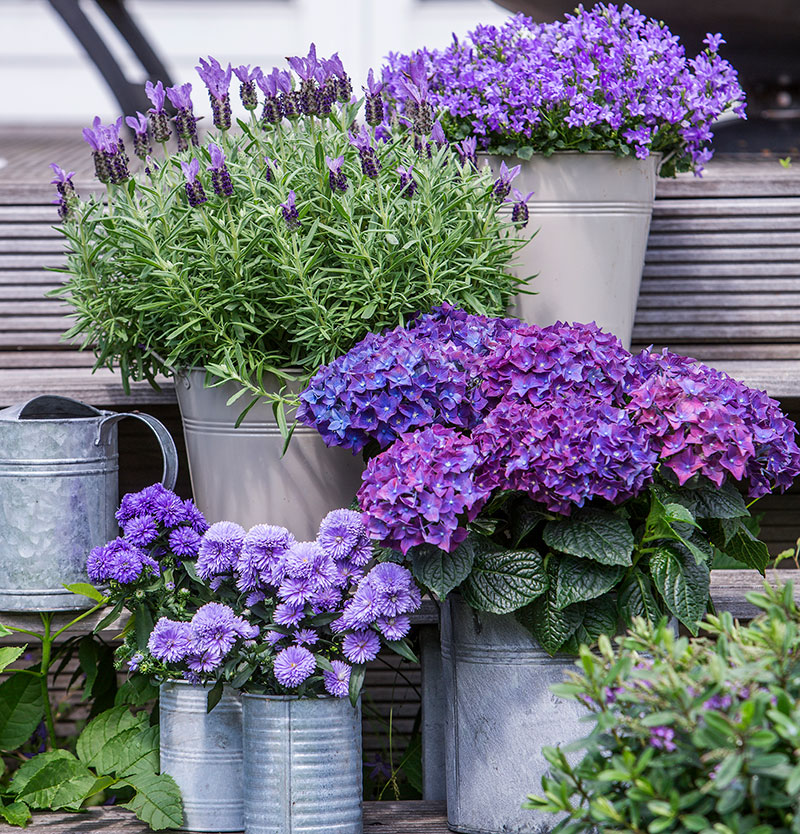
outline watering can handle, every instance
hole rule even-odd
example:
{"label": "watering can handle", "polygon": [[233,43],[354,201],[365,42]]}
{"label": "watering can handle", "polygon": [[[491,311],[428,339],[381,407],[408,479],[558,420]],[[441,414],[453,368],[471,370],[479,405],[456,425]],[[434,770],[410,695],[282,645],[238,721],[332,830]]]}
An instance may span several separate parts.
{"label": "watering can handle", "polygon": [[130,417],[138,419],[148,425],[157,437],[163,457],[163,469],[161,483],[168,489],[173,489],[177,480],[178,464],[178,455],[174,440],[168,430],[160,421],[148,414],[136,412],[114,414],[102,420],[99,426],[95,445],[105,445],[108,441],[111,429],[121,420]]}

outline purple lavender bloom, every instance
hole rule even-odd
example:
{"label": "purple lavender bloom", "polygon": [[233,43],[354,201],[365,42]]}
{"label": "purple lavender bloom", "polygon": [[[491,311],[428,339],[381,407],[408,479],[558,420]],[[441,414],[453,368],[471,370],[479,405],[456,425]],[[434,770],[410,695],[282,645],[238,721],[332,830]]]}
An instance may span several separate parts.
{"label": "purple lavender bloom", "polygon": [[703,710],[725,711],[729,709],[733,701],[731,696],[727,694],[716,694],[704,702],[702,706]]}
{"label": "purple lavender bloom", "polygon": [[405,91],[405,113],[412,119],[414,133],[425,135],[431,133],[433,118],[433,112],[429,97],[428,75],[424,56],[418,52],[409,59],[407,70],[400,82]]}
{"label": "purple lavender bloom", "polygon": [[346,634],[342,644],[342,649],[345,656],[351,663],[360,664],[373,660],[376,658],[380,649],[380,640],[378,636],[374,631],[368,630],[360,630]]}
{"label": "purple lavender bloom", "polygon": [[199,58],[200,66],[195,68],[208,89],[209,97],[212,109],[213,124],[220,130],[228,130],[231,126],[231,112],[229,90],[231,80],[232,70],[230,63],[224,70],[216,59],[210,56],[207,61]]}
{"label": "purple lavender bloom", "polygon": [[329,184],[330,188],[333,193],[339,192],[344,193],[347,189],[348,185],[346,175],[341,170],[344,160],[344,155],[333,159],[326,155],[325,162],[329,172]]}
{"label": "purple lavender bloom", "polygon": [[299,213],[296,207],[295,200],[295,192],[290,189],[286,202],[281,204],[282,214],[287,227],[290,231],[295,230],[299,227],[300,223],[299,218]]}
{"label": "purple lavender bloom", "polygon": [[505,200],[511,190],[511,183],[518,175],[521,169],[520,164],[509,169],[503,160],[500,167],[500,173],[498,178],[495,182],[492,190],[496,200],[501,203]]}
{"label": "purple lavender bloom", "polygon": [[162,616],[155,625],[148,641],[148,648],[153,657],[171,663],[181,662],[192,649],[192,642],[191,627],[189,623],[174,621]]}
{"label": "purple lavender bloom", "polygon": [[251,111],[256,110],[258,103],[256,88],[257,79],[263,74],[259,67],[255,67],[251,70],[249,65],[242,65],[232,69],[240,83],[239,89],[241,102],[246,110]]}
{"label": "purple lavender bloom", "polygon": [[122,117],[108,125],[103,125],[99,117],[95,117],[92,128],[83,128],[83,137],[92,149],[96,175],[100,181],[106,184],[120,184],[130,177],[127,165],[129,160],[122,141],[119,135],[122,123]]}
{"label": "purple lavender bloom", "polygon": [[349,684],[352,667],[343,661],[333,660],[331,664],[333,671],[323,670],[323,681],[326,691],[334,697],[343,698],[348,696],[349,692]]}
{"label": "purple lavender bloom", "polygon": [[473,166],[477,166],[477,141],[475,137],[469,137],[454,145],[455,149],[459,156],[462,166],[469,164]]}
{"label": "purple lavender bloom", "polygon": [[534,192],[530,192],[524,196],[518,189],[514,188],[513,193],[514,200],[512,208],[512,222],[520,228],[526,227],[529,217],[529,210],[527,204]]}
{"label": "purple lavender bloom", "polygon": [[275,165],[275,161],[268,156],[264,156],[265,166],[265,180],[268,182],[272,181],[274,177],[274,171],[273,166]]}
{"label": "purple lavender bloom", "polygon": [[[301,85],[299,95],[296,99],[300,113],[311,116],[318,114],[320,101],[318,84],[316,79],[318,70],[324,69],[317,59],[315,44],[311,43],[307,57],[288,57],[287,62],[301,80]],[[291,118],[290,113],[286,112],[287,117]]]}
{"label": "purple lavender bloom", "polygon": [[77,194],[72,181],[75,172],[67,172],[55,163],[49,163],[55,175],[51,182],[56,188],[58,196],[53,202],[58,205],[59,217],[63,220],[67,219],[71,211],[78,202]]}
{"label": "purple lavender bloom", "polygon": [[159,531],[156,520],[153,516],[146,514],[130,519],[124,526],[124,537],[133,544],[139,547],[145,547],[156,539],[159,535]]}
{"label": "purple lavender bloom", "polygon": [[155,86],[148,80],[145,85],[145,91],[153,106],[148,112],[149,127],[153,140],[157,142],[164,143],[168,140],[171,134],[168,121],[168,117],[164,109],[164,105],[166,93],[162,82],[159,80]]}
{"label": "purple lavender bloom", "polygon": [[136,117],[127,116],[125,120],[126,124],[134,131],[134,154],[144,161],[152,151],[152,147],[149,140],[149,127],[147,117],[137,110]]}
{"label": "purple lavender bloom", "polygon": [[201,182],[197,178],[199,171],[199,162],[195,157],[189,162],[181,161],[180,164],[186,178],[185,189],[190,206],[197,207],[208,201]]}
{"label": "purple lavender bloom", "polygon": [[436,144],[441,148],[447,146],[449,143],[439,120],[436,120],[433,125],[431,132],[431,137]]}
{"label": "purple lavender bloom", "polygon": [[337,53],[335,53],[328,59],[322,61],[323,65],[334,82],[334,97],[341,103],[349,103],[352,96],[352,83]]}
{"label": "purple lavender bloom", "polygon": [[300,646],[289,646],[278,653],[273,662],[273,668],[276,679],[283,686],[287,688],[297,687],[313,674],[316,667],[316,660],[311,652]]}
{"label": "purple lavender bloom", "polygon": [[212,142],[208,147],[211,160],[211,164],[207,168],[211,173],[212,186],[216,194],[221,197],[229,197],[233,195],[233,186],[230,174],[221,148]]}
{"label": "purple lavender bloom", "polygon": [[284,74],[277,68],[273,68],[272,72],[268,75],[261,73],[256,79],[256,83],[265,95],[265,100],[261,118],[262,129],[266,129],[271,125],[275,125],[280,123],[284,115],[283,101],[285,96],[291,91],[291,82],[286,82]]}
{"label": "purple lavender bloom", "polygon": [[205,579],[230,573],[233,569],[242,548],[245,536],[245,530],[239,525],[229,521],[222,521],[213,524],[203,536],[198,553],[196,568],[200,578]]}
{"label": "purple lavender bloom", "polygon": [[413,163],[409,163],[407,167],[403,166],[399,166],[395,169],[400,176],[401,195],[407,198],[411,198],[417,189],[417,184],[413,177]]}
{"label": "purple lavender bloom", "polygon": [[170,532],[168,540],[170,550],[177,556],[183,559],[193,559],[197,557],[201,541],[201,536],[194,528],[187,526],[179,526]]}
{"label": "purple lavender bloom", "polygon": [[673,741],[675,733],[673,729],[665,726],[658,726],[651,729],[649,745],[657,749],[662,749],[668,752],[676,750],[677,746]]}
{"label": "purple lavender bloom", "polygon": [[316,644],[319,640],[319,634],[314,629],[308,628],[304,628],[295,632],[294,639],[295,644],[300,645],[306,645],[311,646]]}
{"label": "purple lavender bloom", "polygon": [[197,119],[193,113],[193,105],[191,99],[191,82],[167,88],[166,94],[176,111],[175,120],[179,150],[186,150],[190,144],[195,146],[199,144],[196,125]]}
{"label": "purple lavender bloom", "polygon": [[358,149],[363,174],[368,177],[374,179],[377,177],[381,169],[381,163],[376,151],[372,144],[372,139],[366,126],[362,125],[358,134],[350,134],[350,143]]}
{"label": "purple lavender bloom", "polygon": [[383,122],[384,118],[384,105],[382,95],[383,83],[375,81],[373,69],[370,69],[367,78],[367,86],[362,88],[366,95],[365,102],[365,120],[369,126],[375,127]]}

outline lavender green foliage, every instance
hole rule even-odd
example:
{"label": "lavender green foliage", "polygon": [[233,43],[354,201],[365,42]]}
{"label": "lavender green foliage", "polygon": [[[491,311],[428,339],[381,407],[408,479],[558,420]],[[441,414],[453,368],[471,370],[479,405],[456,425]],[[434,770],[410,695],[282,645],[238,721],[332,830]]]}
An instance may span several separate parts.
{"label": "lavender green foliage", "polygon": [[800,642],[800,616],[790,584],[747,595],[761,612],[749,625],[739,626],[727,612],[704,620],[702,639],[677,638],[664,620],[658,626],[639,619],[614,650],[608,640],[600,641],[600,654],[581,649],[581,671],[569,673],[569,682],[558,686],[556,694],[583,702],[591,712],[590,735],[567,752],[555,747],[542,751],[552,768],[542,779],[542,795],[530,798],[527,807],[562,815],[552,834],[588,834],[592,832],[725,832],[729,834],[794,834],[798,829],[800,770],[797,755],[800,738],[800,668],[797,647]]}

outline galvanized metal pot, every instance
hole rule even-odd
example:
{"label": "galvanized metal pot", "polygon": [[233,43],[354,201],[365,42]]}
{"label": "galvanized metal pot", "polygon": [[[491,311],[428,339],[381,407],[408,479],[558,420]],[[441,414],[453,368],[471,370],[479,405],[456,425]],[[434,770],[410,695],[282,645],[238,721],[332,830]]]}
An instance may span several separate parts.
{"label": "galvanized metal pot", "polygon": [[348,700],[328,697],[304,699],[243,694],[245,830],[248,834],[362,834],[362,758],[360,706],[353,708]]}
{"label": "galvanized metal pot", "polygon": [[66,591],[62,585],[89,581],[85,567],[90,550],[116,536],[119,530],[114,515],[118,502],[117,422],[129,416],[145,422],[156,434],[164,457],[162,483],[170,489],[175,485],[178,461],[174,442],[164,425],[148,414],[105,412],[67,397],[40,396],[0,411],[0,611],[53,611],[86,608],[88,599]]}
{"label": "galvanized metal pot", "polygon": [[560,320],[570,322],[596,322],[619,337],[627,348],[630,344],[655,194],[659,154],[643,160],[618,157],[610,152],[567,152],[556,152],[550,157],[536,155],[527,161],[485,155],[492,169],[497,172],[503,159],[508,165],[521,163],[521,171],[513,185],[524,193],[535,192],[529,204],[530,219],[524,233],[540,230],[518,255],[519,264],[515,271],[520,276],[536,275],[528,288],[537,295],[518,295],[513,312],[522,320],[545,326]]}
{"label": "galvanized metal pot", "polygon": [[211,686],[197,686],[178,681],[161,684],[159,700],[160,728],[160,758],[161,772],[171,775],[180,788],[184,812],[184,829],[200,832],[231,832],[244,830],[242,770],[242,705],[239,693],[226,687],[220,700],[211,712],[207,714],[207,696]]}
{"label": "galvanized metal pot", "polygon": [[564,680],[564,672],[575,663],[575,657],[547,655],[512,615],[495,615],[477,612],[456,596],[442,607],[442,658],[446,696],[445,743],[448,824],[451,830],[473,834],[500,834],[506,832],[545,834],[559,821],[555,816],[520,808],[528,794],[540,791],[542,774],[549,768],[540,751],[544,746],[571,742],[588,734],[589,726],[579,720],[588,713],[578,703],[557,698],[548,687]]}
{"label": "galvanized metal pot", "polygon": [[[231,520],[248,527],[265,522],[285,526],[299,539],[315,539],[320,521],[330,510],[350,505],[358,489],[363,462],[347,450],[327,447],[314,429],[297,425],[286,453],[282,455],[284,443],[270,404],[262,402],[253,407],[238,428],[233,428],[237,418],[248,402],[242,397],[230,406],[225,403],[240,389],[234,382],[211,388],[204,387],[205,371],[194,369],[180,375],[176,382],[195,502],[209,520]],[[295,416],[286,414],[290,424]],[[280,387],[276,379],[275,390]]]}

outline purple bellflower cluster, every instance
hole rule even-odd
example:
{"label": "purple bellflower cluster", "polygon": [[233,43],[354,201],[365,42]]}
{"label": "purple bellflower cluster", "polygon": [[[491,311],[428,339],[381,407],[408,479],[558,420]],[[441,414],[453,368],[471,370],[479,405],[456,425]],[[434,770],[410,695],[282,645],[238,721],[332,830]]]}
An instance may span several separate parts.
{"label": "purple bellflower cluster", "polygon": [[414,119],[419,111],[418,95],[408,79],[424,77],[428,102],[440,109],[450,139],[474,135],[482,148],[509,154],[524,148],[529,153],[563,149],[612,150],[642,158],[656,152],[676,155],[669,170],[700,170],[711,157],[712,124],[728,109],[744,118],[744,96],[733,67],[717,53],[723,41],[718,34],[705,37],[706,49],[694,58],[687,57],[682,45],[663,23],[648,18],[628,5],[599,4],[587,9],[582,6],[554,23],[535,23],[520,13],[499,27],[481,26],[443,50],[421,50],[411,55],[390,54],[382,79],[386,95],[399,106],[401,118]]}

